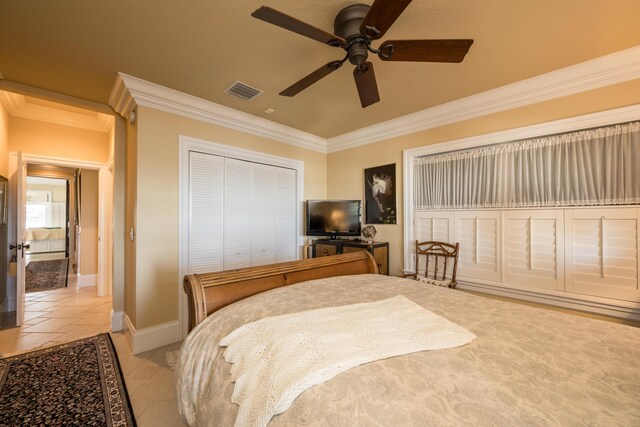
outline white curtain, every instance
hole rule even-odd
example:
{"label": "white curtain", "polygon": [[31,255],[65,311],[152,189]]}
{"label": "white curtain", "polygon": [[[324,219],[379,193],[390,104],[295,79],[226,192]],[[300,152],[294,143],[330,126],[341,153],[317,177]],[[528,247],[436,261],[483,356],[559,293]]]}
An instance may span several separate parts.
{"label": "white curtain", "polygon": [[610,205],[640,204],[640,121],[594,129],[497,145],[465,151],[440,154],[416,159],[414,166],[414,209],[518,208],[523,207]]}

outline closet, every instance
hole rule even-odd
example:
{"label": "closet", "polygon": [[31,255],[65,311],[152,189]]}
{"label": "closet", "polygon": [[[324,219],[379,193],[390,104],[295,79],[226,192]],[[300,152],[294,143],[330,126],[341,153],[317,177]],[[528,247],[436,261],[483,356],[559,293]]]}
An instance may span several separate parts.
{"label": "closet", "polygon": [[292,169],[222,156],[189,151],[189,266],[192,273],[226,270],[296,260],[296,170]]}
{"label": "closet", "polygon": [[597,208],[530,209],[421,211],[415,211],[415,235],[417,240],[436,240],[460,243],[460,254],[458,270],[458,279],[516,289],[547,290],[570,293],[576,297],[587,295],[633,302],[640,301],[638,259],[640,239],[639,233],[640,211],[637,207],[602,207]]}
{"label": "closet", "polygon": [[[639,257],[640,183],[640,121],[633,121],[558,134],[413,157],[408,167],[412,185],[410,199],[413,218],[408,236],[414,240],[435,240],[460,243],[458,274],[459,283],[472,289],[624,317],[640,317]],[[405,259],[405,266],[412,266],[411,259]]]}

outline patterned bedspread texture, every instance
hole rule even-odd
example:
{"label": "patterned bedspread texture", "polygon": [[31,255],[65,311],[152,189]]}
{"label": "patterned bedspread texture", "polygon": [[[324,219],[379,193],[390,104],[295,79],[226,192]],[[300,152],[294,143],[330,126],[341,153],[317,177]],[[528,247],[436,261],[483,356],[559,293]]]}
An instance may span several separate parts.
{"label": "patterned bedspread texture", "polygon": [[184,342],[176,370],[178,406],[183,419],[191,426],[234,425],[240,407],[232,401],[234,386],[231,376],[231,364],[223,359],[225,348],[219,346],[221,339],[242,325],[267,317],[321,308],[377,301],[401,295],[475,334],[479,338],[465,346],[435,351],[416,352],[360,365],[312,387],[300,394],[286,411],[272,418],[268,426],[286,426],[493,425],[502,426],[525,425],[640,425],[640,329],[608,322],[476,296],[456,290],[421,284],[411,280],[377,275],[358,275],[315,280],[272,290],[235,303],[216,312],[195,328]]}
{"label": "patterned bedspread texture", "polygon": [[219,345],[227,347],[224,354],[225,360],[232,363],[231,376],[235,384],[232,401],[240,406],[235,427],[265,427],[274,415],[284,412],[300,394],[310,387],[330,379],[340,373],[365,363],[419,351],[432,350],[455,347],[469,343],[476,337],[465,329],[425,309],[399,294],[394,297],[378,301],[317,309],[269,317],[241,326],[222,339]]}

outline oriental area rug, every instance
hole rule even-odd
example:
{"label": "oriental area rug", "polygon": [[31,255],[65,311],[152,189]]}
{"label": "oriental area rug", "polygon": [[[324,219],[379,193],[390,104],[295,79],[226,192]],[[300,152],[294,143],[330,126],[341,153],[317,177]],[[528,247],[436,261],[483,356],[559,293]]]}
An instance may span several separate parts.
{"label": "oriental area rug", "polygon": [[104,334],[22,354],[0,359],[0,425],[16,426],[54,425],[59,426],[136,426],[135,420],[114,346],[109,334]]}
{"label": "oriental area rug", "polygon": [[35,292],[66,287],[67,283],[68,259],[61,259],[37,261],[32,261],[26,266],[25,279],[25,293]]}

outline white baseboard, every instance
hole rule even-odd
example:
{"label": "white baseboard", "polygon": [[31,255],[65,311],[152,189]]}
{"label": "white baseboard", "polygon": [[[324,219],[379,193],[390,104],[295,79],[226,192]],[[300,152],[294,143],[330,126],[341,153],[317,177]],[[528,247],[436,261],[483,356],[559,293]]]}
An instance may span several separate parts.
{"label": "white baseboard", "polygon": [[530,289],[511,288],[483,283],[479,283],[459,280],[457,287],[461,289],[501,296],[526,301],[595,314],[635,321],[640,321],[640,307],[635,303],[631,303],[605,298],[591,297],[568,293],[538,291]]}
{"label": "white baseboard", "polygon": [[96,274],[89,274],[85,275],[79,274],[77,276],[77,285],[78,287],[82,287],[97,286],[98,280],[98,275]]}
{"label": "white baseboard", "polygon": [[180,341],[180,335],[179,324],[177,320],[154,326],[137,330],[132,324],[128,316],[124,314],[125,335],[134,355]]}
{"label": "white baseboard", "polygon": [[121,311],[114,312],[112,308],[111,313],[111,331],[116,332],[121,331],[123,330],[124,322],[124,313],[125,312]]}

